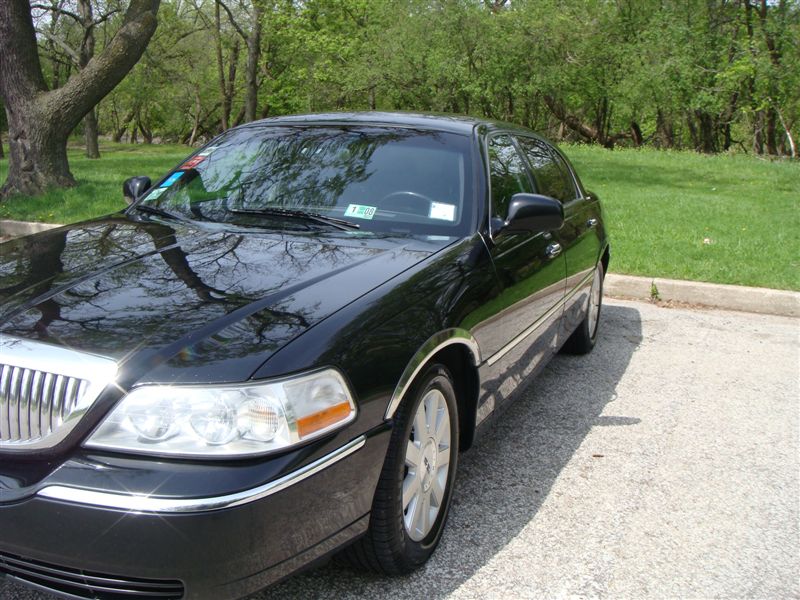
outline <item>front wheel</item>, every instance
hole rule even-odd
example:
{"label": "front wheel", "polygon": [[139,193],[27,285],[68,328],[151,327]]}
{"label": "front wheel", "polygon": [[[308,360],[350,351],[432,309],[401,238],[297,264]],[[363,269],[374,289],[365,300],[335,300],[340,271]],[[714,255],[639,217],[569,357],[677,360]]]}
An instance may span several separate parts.
{"label": "front wheel", "polygon": [[408,573],[426,562],[438,545],[447,517],[458,459],[458,420],[457,403],[451,376],[445,367],[437,364],[428,368],[401,404],[396,414],[390,445],[375,495],[367,534],[343,552],[342,557],[355,566],[387,574]]}
{"label": "front wheel", "polygon": [[598,262],[593,276],[585,318],[564,345],[564,351],[573,354],[587,354],[595,347],[602,305],[604,274],[603,262]]}

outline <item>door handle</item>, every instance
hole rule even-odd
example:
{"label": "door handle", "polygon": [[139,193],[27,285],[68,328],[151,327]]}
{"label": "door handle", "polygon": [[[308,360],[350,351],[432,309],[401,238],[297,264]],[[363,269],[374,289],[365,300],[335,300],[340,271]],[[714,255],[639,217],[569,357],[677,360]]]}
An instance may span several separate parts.
{"label": "door handle", "polygon": [[550,244],[546,248],[545,253],[548,258],[554,258],[560,254],[562,250],[562,246],[559,243],[555,242]]}
{"label": "door handle", "polygon": [[590,218],[587,222],[586,224],[588,228],[593,228],[598,224],[598,220],[595,218]]}

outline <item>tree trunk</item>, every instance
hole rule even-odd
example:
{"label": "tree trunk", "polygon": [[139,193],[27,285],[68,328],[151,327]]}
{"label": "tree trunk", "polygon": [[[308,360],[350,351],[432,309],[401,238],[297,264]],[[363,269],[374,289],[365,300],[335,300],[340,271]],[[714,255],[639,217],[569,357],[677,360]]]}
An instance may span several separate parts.
{"label": "tree trunk", "polygon": [[258,103],[258,72],[261,53],[262,17],[263,11],[259,3],[255,1],[254,6],[254,17],[251,31],[246,41],[247,43],[246,84],[245,115],[245,121],[250,122],[256,120],[257,107]]}
{"label": "tree trunk", "polygon": [[6,182],[0,190],[0,199],[16,194],[38,195],[50,186],[71,186],[75,184],[67,160],[66,143],[69,134],[90,110],[120,82],[141,56],[157,26],[156,14],[161,0],[131,0],[119,30],[108,43],[101,54],[91,59],[84,69],[72,75],[62,88],[48,91],[41,68],[29,1],[25,0],[0,0],[0,90],[8,115],[10,161]]}
{"label": "tree trunk", "polygon": [[100,157],[98,138],[98,126],[96,109],[94,108],[88,112],[83,121],[84,127],[84,133],[86,149],[86,157],[90,159],[96,159]]}
{"label": "tree trunk", "polygon": [[224,67],[221,37],[221,22],[220,1],[216,0],[214,4],[215,27],[214,28],[215,52],[217,67],[218,81],[222,105],[222,110],[220,122],[221,129],[224,131],[228,129],[228,120],[230,112],[230,104],[226,89],[226,83],[224,71]]}
{"label": "tree trunk", "polygon": [[113,141],[117,143],[121,141],[124,135],[127,130],[128,126],[134,117],[135,113],[135,108],[131,108],[126,114],[119,126],[115,131],[113,135]]}
{"label": "tree trunk", "polygon": [[762,110],[756,112],[754,121],[753,134],[753,151],[757,154],[763,154],[764,150],[764,112]]}
{"label": "tree trunk", "polygon": [[637,147],[642,146],[644,142],[644,138],[641,129],[639,125],[636,121],[631,121],[630,127],[631,131],[631,136],[635,146]]}
{"label": "tree trunk", "polygon": [[[81,18],[84,33],[79,53],[79,69],[84,69],[94,55],[95,42],[94,37],[94,27],[92,6],[90,0],[78,0],[78,11]],[[86,151],[86,157],[90,159],[95,159],[100,158],[98,139],[98,127],[96,110],[94,106],[84,117],[84,132]]]}
{"label": "tree trunk", "polygon": [[768,108],[766,112],[766,142],[767,154],[772,155],[777,155],[779,154],[777,146],[777,118],[775,110]]}
{"label": "tree trunk", "polygon": [[75,181],[70,172],[67,158],[66,145],[69,132],[50,116],[38,112],[36,105],[29,107],[30,113],[12,107],[15,103],[13,98],[6,97],[8,104],[9,146],[9,169],[6,181],[0,192],[0,197],[6,197],[16,194],[33,195],[41,193],[51,186],[69,187],[75,185]]}

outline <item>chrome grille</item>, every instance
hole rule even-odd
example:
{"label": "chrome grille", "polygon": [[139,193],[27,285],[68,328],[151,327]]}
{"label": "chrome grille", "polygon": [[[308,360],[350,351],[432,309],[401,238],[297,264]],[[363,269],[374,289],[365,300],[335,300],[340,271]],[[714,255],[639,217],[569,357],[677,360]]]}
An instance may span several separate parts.
{"label": "chrome grille", "polygon": [[0,367],[0,442],[20,442],[33,441],[47,436],[60,427],[78,405],[88,387],[88,382],[82,379],[15,366],[3,364]]}
{"label": "chrome grille", "polygon": [[107,385],[115,379],[117,367],[116,362],[111,359],[39,342],[0,335],[0,451],[24,451],[54,446],[65,438]]}

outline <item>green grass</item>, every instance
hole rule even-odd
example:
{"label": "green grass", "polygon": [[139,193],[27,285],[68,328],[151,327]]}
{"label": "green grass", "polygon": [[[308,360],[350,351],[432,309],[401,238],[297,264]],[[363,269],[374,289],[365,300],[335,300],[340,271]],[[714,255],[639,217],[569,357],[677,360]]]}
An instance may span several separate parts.
{"label": "green grass", "polygon": [[[0,203],[0,218],[59,223],[71,223],[114,212],[126,206],[122,193],[122,182],[129,177],[137,175],[146,175],[155,181],[190,153],[193,149],[180,145],[136,145],[107,143],[101,146],[101,158],[96,160],[86,159],[82,148],[70,148],[68,152],[71,170],[78,183],[76,187],[69,189],[53,189],[42,195],[33,198],[17,196]],[[0,182],[5,180],[8,163],[7,159],[0,161]]]}
{"label": "green grass", "polygon": [[[723,283],[800,290],[800,162],[768,161],[745,155],[704,156],[689,152],[667,152],[651,150],[606,150],[598,147],[578,145],[564,147],[588,188],[598,193],[603,200],[612,244],[611,272]],[[16,197],[0,203],[0,218],[68,223],[123,209],[121,182],[129,176],[144,174],[155,180],[192,151],[183,146],[105,144],[100,161],[85,159],[80,148],[70,148],[70,165],[79,185],[71,190],[54,190],[35,198]],[[0,180],[4,179],[8,160],[0,161]]]}
{"label": "green grass", "polygon": [[602,148],[581,145],[564,147],[585,185],[601,197],[611,237],[611,272],[731,284],[800,290],[800,162],[768,161],[746,155],[700,155],[695,153],[629,149],[609,151]]}

